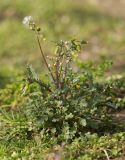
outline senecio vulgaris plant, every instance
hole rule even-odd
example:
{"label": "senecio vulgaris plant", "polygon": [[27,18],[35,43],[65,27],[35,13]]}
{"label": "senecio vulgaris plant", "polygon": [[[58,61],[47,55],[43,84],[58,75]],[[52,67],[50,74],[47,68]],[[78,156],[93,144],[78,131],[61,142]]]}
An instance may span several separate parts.
{"label": "senecio vulgaris plant", "polygon": [[[55,55],[51,57],[48,57],[44,54],[41,43],[41,30],[36,24],[34,19],[30,16],[24,18],[23,23],[28,27],[35,33],[36,37],[44,63],[48,71],[50,78],[49,82],[47,83],[40,79],[33,69],[31,65],[27,65],[26,78],[26,87],[28,83],[29,92],[27,91],[28,96],[29,96],[25,111],[24,111],[28,120],[34,127],[30,130],[32,135],[37,130],[43,137],[47,137],[56,138],[60,140],[72,140],[75,136],[79,136],[83,133],[87,131],[96,130],[100,130],[105,127],[103,124],[108,121],[108,117],[107,110],[112,106],[112,102],[107,98],[107,90],[109,90],[109,86],[101,84],[94,82],[93,75],[89,71],[85,69],[81,71],[74,71],[72,65],[74,57],[76,57],[81,50],[82,46],[88,42],[84,41],[79,41],[75,39],[68,41],[61,41],[56,44]],[[26,94],[26,90],[24,86],[24,91]],[[37,84],[38,88],[34,85]]]}

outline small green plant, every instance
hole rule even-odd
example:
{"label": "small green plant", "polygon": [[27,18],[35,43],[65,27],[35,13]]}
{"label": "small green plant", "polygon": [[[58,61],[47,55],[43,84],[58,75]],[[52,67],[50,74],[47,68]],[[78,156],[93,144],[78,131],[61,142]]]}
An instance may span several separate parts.
{"label": "small green plant", "polygon": [[[26,106],[25,113],[29,120],[36,126],[36,130],[40,132],[44,136],[50,136],[56,138],[60,140],[72,140],[75,136],[79,136],[89,130],[95,131],[97,130],[101,132],[107,129],[108,130],[110,119],[109,114],[112,108],[116,107],[113,103],[112,99],[108,98],[107,92],[111,87],[102,83],[98,83],[95,79],[92,69],[83,68],[82,70],[78,69],[74,71],[73,61],[81,50],[83,45],[88,43],[85,41],[79,41],[75,39],[68,41],[61,41],[56,44],[55,55],[51,57],[46,57],[43,51],[40,40],[41,34],[41,30],[36,24],[31,16],[27,16],[29,17],[25,17],[23,23],[31,29],[35,33],[42,57],[47,68],[49,73],[50,79],[47,83],[39,78],[39,77],[35,72],[31,65],[27,65],[26,78],[26,86],[29,85],[29,97],[28,102]],[[31,88],[33,88],[36,87],[36,88],[31,94]],[[101,73],[103,69],[106,66],[101,67]],[[36,83],[39,87],[34,86]],[[24,93],[26,91],[24,88]]]}

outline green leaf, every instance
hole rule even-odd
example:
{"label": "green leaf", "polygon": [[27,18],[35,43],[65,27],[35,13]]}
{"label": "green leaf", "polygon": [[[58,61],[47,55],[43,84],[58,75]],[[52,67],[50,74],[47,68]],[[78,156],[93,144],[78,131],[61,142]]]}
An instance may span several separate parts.
{"label": "green leaf", "polygon": [[86,126],[87,124],[86,119],[82,119],[81,118],[80,123],[82,126]]}
{"label": "green leaf", "polygon": [[71,113],[65,116],[66,121],[68,119],[69,119],[73,118],[73,114]]}

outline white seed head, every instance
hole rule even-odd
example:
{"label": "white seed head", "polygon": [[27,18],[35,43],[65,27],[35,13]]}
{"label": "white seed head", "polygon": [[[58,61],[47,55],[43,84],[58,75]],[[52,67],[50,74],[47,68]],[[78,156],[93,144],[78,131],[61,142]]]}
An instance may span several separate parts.
{"label": "white seed head", "polygon": [[32,16],[28,16],[24,17],[22,24],[23,23],[26,27],[29,27],[35,24],[34,21],[34,20]]}

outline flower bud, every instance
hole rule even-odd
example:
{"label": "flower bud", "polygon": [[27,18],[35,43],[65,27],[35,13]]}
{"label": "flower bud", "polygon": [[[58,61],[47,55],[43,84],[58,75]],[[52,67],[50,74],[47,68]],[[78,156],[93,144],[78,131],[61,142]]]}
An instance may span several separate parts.
{"label": "flower bud", "polygon": [[39,32],[42,30],[40,29],[42,28],[38,27],[35,29]]}

